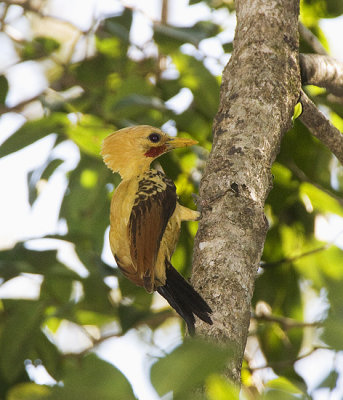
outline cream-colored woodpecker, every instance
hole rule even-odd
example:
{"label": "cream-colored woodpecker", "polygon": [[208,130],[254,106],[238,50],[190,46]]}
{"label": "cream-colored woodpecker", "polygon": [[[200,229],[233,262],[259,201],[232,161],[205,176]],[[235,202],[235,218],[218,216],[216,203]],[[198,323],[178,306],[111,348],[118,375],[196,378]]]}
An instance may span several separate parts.
{"label": "cream-colored woodpecker", "polygon": [[171,265],[170,260],[178,240],[181,225],[181,221],[197,220],[199,213],[179,204],[174,183],[161,171],[150,168],[151,161],[172,149],[194,145],[198,142],[190,139],[171,137],[157,128],[145,125],[122,129],[110,135],[104,140],[101,153],[106,164],[113,172],[118,172],[121,176],[122,180],[113,195],[110,212],[110,231],[109,235],[111,249],[118,266],[124,275],[135,284],[143,287],[150,293],[156,291],[166,299],[169,303],[185,321],[190,333],[194,334],[195,315],[209,324],[213,324],[210,315],[212,311],[205,301],[183,277]]}

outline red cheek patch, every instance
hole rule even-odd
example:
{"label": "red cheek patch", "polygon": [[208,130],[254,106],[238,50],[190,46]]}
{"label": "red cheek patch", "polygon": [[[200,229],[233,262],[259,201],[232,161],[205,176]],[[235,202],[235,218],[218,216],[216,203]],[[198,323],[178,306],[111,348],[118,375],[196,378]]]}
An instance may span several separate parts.
{"label": "red cheek patch", "polygon": [[164,145],[156,147],[151,147],[144,155],[147,157],[152,157],[154,158],[160,155],[166,151],[167,149],[168,148]]}

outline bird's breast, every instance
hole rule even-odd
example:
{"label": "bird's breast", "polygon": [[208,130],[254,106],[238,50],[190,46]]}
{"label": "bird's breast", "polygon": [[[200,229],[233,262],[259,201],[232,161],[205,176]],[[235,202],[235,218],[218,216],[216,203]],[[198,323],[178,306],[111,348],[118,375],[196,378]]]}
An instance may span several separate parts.
{"label": "bird's breast", "polygon": [[115,255],[126,265],[131,263],[128,234],[128,225],[133,205],[134,204],[138,187],[138,181],[132,180],[127,181],[122,181],[115,191],[111,202],[110,215],[110,244],[112,252]]}
{"label": "bird's breast", "polygon": [[[139,286],[144,286],[149,292],[151,287],[165,284],[165,259],[169,260],[175,248],[179,233],[181,221],[180,207],[177,201],[175,185],[164,174],[156,170],[149,170],[133,179],[123,180],[114,193],[111,204],[110,221],[110,241],[111,249],[121,269],[127,277]],[[147,281],[148,277],[152,280]]]}

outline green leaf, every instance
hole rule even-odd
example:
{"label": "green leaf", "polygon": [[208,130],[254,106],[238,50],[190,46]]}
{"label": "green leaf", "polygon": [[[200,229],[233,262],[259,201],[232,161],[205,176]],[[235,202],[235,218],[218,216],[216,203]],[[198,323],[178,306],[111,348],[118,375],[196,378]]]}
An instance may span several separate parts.
{"label": "green leaf", "polygon": [[81,325],[96,325],[100,327],[106,324],[109,324],[114,322],[114,318],[113,313],[109,315],[110,314],[103,314],[99,312],[96,312],[88,310],[81,309],[76,311],[76,318],[77,322]]}
{"label": "green leaf", "polygon": [[40,385],[33,383],[21,383],[12,387],[9,391],[7,395],[6,400],[46,400],[50,399],[50,389],[48,386]]}
{"label": "green leaf", "polygon": [[337,350],[343,350],[343,311],[342,307],[343,301],[343,284],[341,279],[327,279],[326,284],[327,294],[330,305],[329,313],[328,317],[324,322],[324,330],[322,338],[327,344]]}
{"label": "green leaf", "polygon": [[[326,278],[338,281],[343,280],[343,250],[335,246],[331,246],[330,248],[309,255],[305,257],[302,257],[295,261],[298,272],[299,270],[305,278],[311,280],[315,286],[319,289],[325,285]],[[303,252],[319,248],[323,245],[319,242],[317,242],[309,248],[304,248]]]}
{"label": "green leaf", "polygon": [[328,194],[321,190],[315,186],[307,182],[303,182],[300,186],[299,194],[302,199],[304,195],[309,199],[314,209],[321,212],[326,213],[331,213],[336,214],[343,217],[343,208],[338,200],[337,200]]}
{"label": "green leaf", "polygon": [[56,259],[57,255],[57,250],[39,251],[30,250],[24,247],[23,243],[19,243],[12,249],[0,252],[0,275],[3,279],[8,280],[18,275],[23,272],[47,275],[51,275],[68,277],[71,279],[78,279],[79,275],[74,272],[61,263]]}
{"label": "green leaf", "polygon": [[324,340],[326,344],[330,346],[334,349],[338,351],[343,350],[343,322],[342,318],[337,318],[337,314],[336,316],[333,312],[327,319],[324,323],[324,331],[322,335],[322,339]]}
{"label": "green leaf", "polygon": [[302,106],[301,102],[299,102],[295,105],[293,115],[292,117],[293,121],[299,117],[300,117],[300,114],[301,116],[303,109],[302,111]]}
{"label": "green leaf", "polygon": [[333,18],[341,16],[343,13],[343,3],[342,1],[330,0],[326,0],[328,17]]}
{"label": "green leaf", "polygon": [[338,115],[337,113],[333,112],[331,112],[331,121],[334,126],[342,132],[343,132],[343,118]]}
{"label": "green leaf", "polygon": [[174,51],[184,43],[190,43],[197,47],[201,40],[214,36],[219,33],[219,26],[211,21],[199,21],[194,25],[190,27],[178,27],[170,25],[164,25],[156,23],[154,25],[154,39],[163,52],[168,53]]}
{"label": "green leaf", "polygon": [[297,118],[294,122],[294,126],[284,137],[282,143],[281,150],[276,161],[286,166],[291,170],[295,178],[301,181],[307,180],[315,182],[319,184],[329,191],[333,190],[330,183],[331,175],[331,171],[332,156],[331,152],[304,127]]}
{"label": "green leaf", "polygon": [[272,165],[272,169],[271,171],[273,175],[274,180],[274,184],[289,188],[289,189],[298,188],[298,181],[296,181],[293,177],[293,175],[290,169],[289,169],[284,165],[277,162],[276,162]]}
{"label": "green leaf", "polygon": [[1,105],[5,105],[5,102],[7,94],[9,89],[9,85],[7,79],[4,75],[0,75],[0,103]]}
{"label": "green leaf", "polygon": [[[279,227],[274,225],[276,223],[290,225],[302,223],[301,224],[306,228],[312,232],[313,230],[313,221],[314,217],[312,214],[308,214],[304,205],[299,198],[299,182],[289,168],[283,163],[275,162],[272,167],[272,172],[274,180],[273,187],[268,196],[266,203],[266,211],[268,210],[272,225],[272,227],[267,234],[271,240],[273,235],[278,232]],[[274,241],[272,245],[275,248],[270,247],[270,253],[274,260],[281,258],[274,249],[281,250],[279,238],[273,237]],[[267,243],[265,250],[269,249],[269,244]],[[301,226],[297,229],[300,230]]]}
{"label": "green leaf", "polygon": [[115,307],[111,304],[110,299],[110,288],[104,283],[103,278],[100,274],[96,269],[96,265],[91,267],[94,268],[94,272],[82,281],[84,296],[80,303],[80,308],[87,310],[111,315],[115,319],[117,311]]}
{"label": "green leaf", "polygon": [[301,17],[304,24],[309,26],[313,26],[318,24],[319,19],[325,17],[326,5],[326,0],[303,0],[302,2],[301,13]]}
{"label": "green leaf", "polygon": [[179,52],[172,55],[172,59],[180,73],[180,80],[182,85],[189,88],[192,92],[194,96],[194,103],[196,107],[202,114],[208,118],[213,118],[218,109],[219,99],[219,83],[216,79],[207,69],[202,62],[191,56]]}
{"label": "green leaf", "polygon": [[121,116],[121,118],[136,118],[140,115],[147,112],[151,112],[151,110],[166,111],[166,107],[160,99],[156,97],[145,96],[136,94],[132,94],[119,100],[113,110],[116,114]]}
{"label": "green leaf", "polygon": [[80,148],[81,150],[90,155],[100,157],[101,144],[105,137],[109,135],[109,134],[115,129],[111,126],[106,127],[103,120],[93,115],[86,114],[82,114],[78,120],[75,124],[70,124],[66,130],[66,133],[70,139],[74,141]]}
{"label": "green leaf", "polygon": [[269,381],[266,385],[266,390],[262,398],[264,400],[293,400],[300,399],[304,398],[304,392],[301,390],[288,379],[283,376],[274,379]]}
{"label": "green leaf", "polygon": [[37,335],[40,333],[40,326],[44,317],[44,308],[42,303],[33,301],[15,300],[3,300],[5,308],[5,325],[1,332],[0,341],[0,372],[8,382],[14,382],[19,375],[22,374],[25,368],[24,363],[25,359],[29,357],[30,352],[34,348]]}
{"label": "green leaf", "polygon": [[176,348],[173,352],[156,362],[151,369],[151,379],[153,384],[157,391],[161,396],[171,391],[174,393],[174,399],[182,399],[184,395],[188,394],[196,388],[202,386],[209,375],[223,370],[227,364],[229,358],[232,354],[232,350],[228,347],[225,347],[199,339],[186,339],[183,344]]}
{"label": "green leaf", "polygon": [[333,0],[303,0],[301,6],[302,16],[305,20],[307,24],[314,25],[319,19],[324,18],[332,18],[337,17],[343,13],[343,5],[341,1]]}
{"label": "green leaf", "polygon": [[[272,308],[274,314],[283,315],[296,319],[301,319],[302,313],[299,308],[299,303],[301,299],[301,295],[299,285],[299,274],[292,263],[283,263],[276,266],[264,269],[263,273],[259,275],[256,283],[255,294],[253,300],[254,304],[257,299],[262,300],[269,304]],[[276,286],[273,282],[283,282],[283,285]]]}
{"label": "green leaf", "polygon": [[[86,113],[88,110],[90,101],[95,102],[94,106],[99,113],[99,98],[102,98],[105,94],[103,89],[107,78],[110,73],[113,72],[113,59],[107,58],[104,54],[98,53],[93,58],[89,58],[78,64],[72,69],[75,78],[87,93],[87,98],[83,98],[83,101],[86,102]],[[93,97],[89,98],[90,94]]]}
{"label": "green leaf", "polygon": [[66,115],[62,113],[52,113],[49,117],[27,122],[5,141],[0,147],[0,157],[3,157],[19,150],[27,146],[52,133],[56,133],[61,134],[65,132],[65,129],[70,123]]}
{"label": "green leaf", "polygon": [[47,371],[57,382],[62,378],[62,367],[63,355],[59,351],[57,347],[52,343],[41,330],[36,336],[35,341],[36,339],[35,350],[36,358],[40,360]]}
{"label": "green leaf", "polygon": [[139,68],[126,78],[117,79],[116,88],[112,94],[112,90],[108,93],[104,101],[104,114],[107,119],[117,121],[126,125],[129,123],[120,122],[127,119],[138,122],[142,124],[152,124],[158,126],[162,125],[157,121],[168,111],[163,103],[155,94],[155,88],[148,79],[142,77]]}
{"label": "green leaf", "polygon": [[[263,394],[262,399],[265,400],[299,400],[299,395],[297,395],[282,391],[282,390],[269,389],[264,393]],[[301,396],[300,399],[302,399]]]}
{"label": "green leaf", "polygon": [[145,311],[139,310],[133,306],[130,306],[120,305],[118,309],[120,321],[123,331],[124,332],[128,331],[128,330],[133,328],[138,325],[138,323],[145,320],[151,314],[149,311]]}
{"label": "green leaf", "polygon": [[209,400],[239,400],[239,394],[240,392],[239,387],[236,386],[223,377],[219,375],[210,375],[206,382],[206,393]]}
{"label": "green leaf", "polygon": [[[79,165],[70,173],[69,180],[68,190],[63,200],[60,213],[60,217],[65,218],[68,228],[68,233],[66,239],[77,243],[77,251],[81,252],[79,256],[81,260],[87,268],[98,268],[95,263],[88,258],[93,257],[92,253],[100,255],[102,251],[105,231],[109,223],[109,217],[110,201],[105,184],[110,180],[111,173],[100,158],[91,157],[81,152],[81,159]],[[92,175],[92,181],[95,185],[89,185],[90,181],[83,173],[87,171],[88,176]],[[85,252],[83,255],[81,248]]]}
{"label": "green leaf", "polygon": [[122,44],[120,40],[116,37],[104,38],[100,39],[99,37],[96,37],[96,46],[99,52],[104,55],[108,57],[117,58],[121,55],[122,48]]}
{"label": "green leaf", "polygon": [[112,365],[100,359],[94,354],[90,354],[79,360],[67,360],[65,368],[65,373],[63,381],[63,386],[53,386],[51,400],[73,400],[77,399],[98,400],[128,400],[135,399],[131,386],[121,372]]}
{"label": "green leaf", "polygon": [[39,181],[47,181],[50,177],[55,171],[65,160],[59,159],[52,159],[54,160],[49,159],[41,168],[31,171],[28,175],[29,200],[31,207],[39,195],[37,185]]}
{"label": "green leaf", "polygon": [[44,169],[42,172],[40,179],[42,180],[46,180],[47,181],[55,171],[64,161],[64,160],[55,158],[57,159],[55,159],[49,160]]}
{"label": "green leaf", "polygon": [[202,142],[207,141],[212,141],[212,119],[209,119],[205,116],[198,110],[195,110],[192,106],[182,113],[174,116],[174,118],[180,131],[183,131],[188,133],[194,138]]}
{"label": "green leaf", "polygon": [[339,378],[339,374],[336,370],[332,370],[322,381],[317,387],[317,389],[322,388],[329,388],[331,392],[332,391],[336,388],[338,379]]}
{"label": "green leaf", "polygon": [[121,274],[119,276],[119,285],[122,296],[124,298],[130,299],[137,308],[142,311],[146,311],[150,310],[150,307],[153,299],[152,295],[146,292],[142,287],[138,287]]}
{"label": "green leaf", "polygon": [[23,47],[21,51],[21,55],[23,60],[39,59],[40,58],[49,56],[53,52],[60,48],[60,43],[53,38],[49,37],[36,37],[30,42],[26,42]]}
{"label": "green leaf", "polygon": [[233,49],[233,42],[228,42],[223,44],[222,45],[223,49],[225,53],[232,53]]}
{"label": "green leaf", "polygon": [[[335,279],[326,279],[326,285],[325,285],[328,292],[328,298],[330,303],[331,309],[330,307],[330,312],[335,312],[338,318],[342,320],[343,322],[343,310],[342,306],[343,302],[343,282],[341,278]],[[341,254],[341,258],[342,256],[342,250],[340,248]]]}
{"label": "green leaf", "polygon": [[274,379],[267,382],[266,387],[283,391],[294,394],[302,394],[302,391],[296,386],[294,384],[284,377],[280,377],[275,379]]}
{"label": "green leaf", "polygon": [[58,276],[54,276],[46,275],[41,286],[40,295],[40,300],[48,300],[53,303],[62,304],[67,303],[70,299],[73,286],[73,281],[68,277]]}
{"label": "green leaf", "polygon": [[182,86],[179,80],[180,79],[164,79],[160,78],[156,83],[156,85],[160,92],[159,95],[160,96],[162,100],[166,101],[178,94],[182,88]]}
{"label": "green leaf", "polygon": [[[263,301],[270,305],[274,315],[290,317],[302,322],[303,310],[301,306],[301,294],[299,284],[299,275],[292,264],[288,263],[264,269],[263,273],[257,278],[253,302],[255,304],[259,301]],[[304,334],[303,329],[299,328],[287,329],[275,322],[260,322],[257,331],[257,336],[263,353],[268,363],[274,364],[273,368],[277,374],[282,374],[298,381],[298,377],[293,375],[292,360],[295,360],[301,348]],[[280,360],[289,360],[289,363],[277,365]],[[275,286],[275,282],[281,282],[283,283]]]}
{"label": "green leaf", "polygon": [[111,36],[120,38],[124,43],[130,43],[129,36],[133,17],[131,8],[124,8],[123,12],[121,15],[105,19],[100,29],[97,33],[107,34]]}

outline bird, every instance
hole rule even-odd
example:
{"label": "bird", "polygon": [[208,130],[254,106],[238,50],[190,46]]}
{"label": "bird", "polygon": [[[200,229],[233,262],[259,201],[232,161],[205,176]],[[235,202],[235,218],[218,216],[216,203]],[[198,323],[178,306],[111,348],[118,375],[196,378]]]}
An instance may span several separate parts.
{"label": "bird", "polygon": [[181,221],[190,221],[199,219],[200,213],[183,206],[179,203],[174,183],[162,171],[151,168],[151,163],[158,157],[174,149],[194,145],[199,142],[189,138],[171,137],[159,129],[148,125],[139,125],[124,128],[112,133],[104,139],[101,148],[101,154],[107,167],[115,173],[119,173],[122,179],[113,194],[110,209],[110,224],[109,239],[111,250],[118,267],[125,277],[138,286],[143,287],[149,293],[157,291],[184,320],[191,335],[195,334],[195,316],[212,326],[211,308],[198,292],[191,285],[172,265],[170,260],[177,243],[181,226]]}

